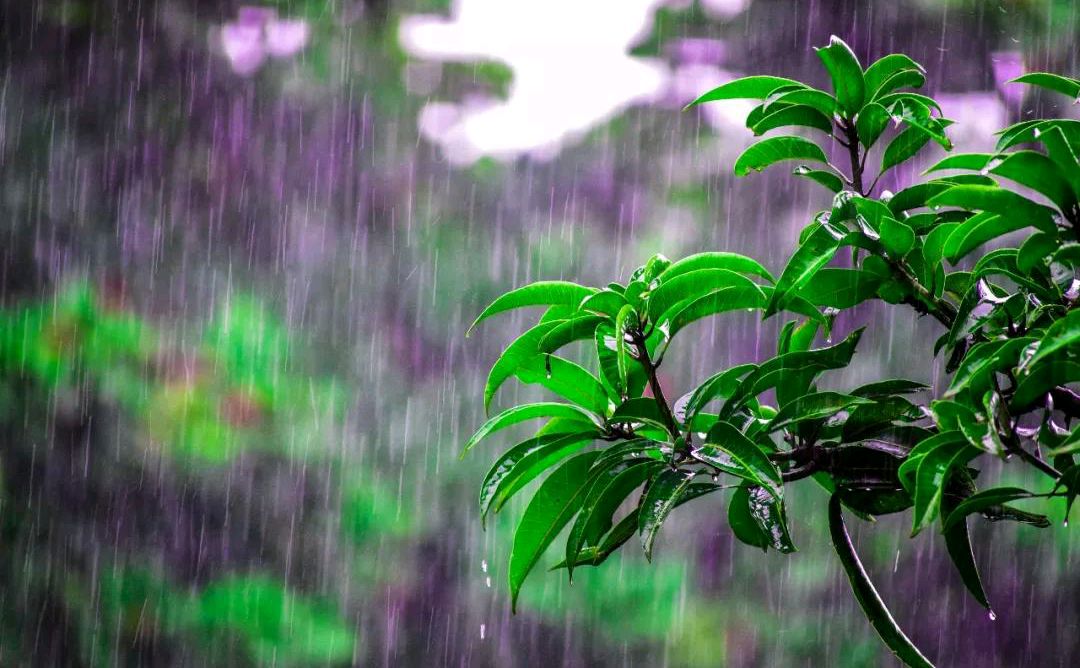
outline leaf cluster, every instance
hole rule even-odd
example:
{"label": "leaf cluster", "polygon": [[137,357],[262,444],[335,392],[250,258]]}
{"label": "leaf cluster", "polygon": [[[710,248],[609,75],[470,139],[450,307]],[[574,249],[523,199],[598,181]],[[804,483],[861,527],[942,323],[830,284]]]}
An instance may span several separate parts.
{"label": "leaf cluster", "polygon": [[[747,148],[733,165],[738,176],[795,161],[794,173],[831,191],[832,201],[802,231],[798,247],[777,278],[752,258],[728,252],[704,252],[673,262],[657,254],[622,283],[590,287],[559,281],[538,282],[510,291],[486,308],[473,325],[512,308],[544,307],[538,323],[511,343],[491,368],[485,390],[486,407],[509,378],[540,385],[564,400],[515,406],[490,418],[468,441],[464,450],[514,424],[543,418],[539,431],[500,456],[481,483],[480,513],[498,512],[514,495],[544,475],[518,526],[510,558],[509,585],[515,603],[523,582],[558,535],[569,527],[560,569],[596,567],[636,535],[648,558],[663,523],[679,505],[730,488],[727,516],[736,538],[759,549],[795,552],[785,494],[788,483],[810,478],[829,493],[830,534],[859,604],[883,640],[908,666],[931,665],[892,619],[851,545],[843,509],[862,518],[911,511],[913,535],[936,523],[962,582],[982,607],[991,608],[968,540],[968,516],[1048,526],[1047,518],[1009,505],[1036,496],[1062,496],[1068,510],[1080,489],[1080,430],[1069,427],[1080,414],[1080,398],[1070,385],[1080,381],[1080,289],[1075,270],[1080,260],[1080,122],[1066,119],[1029,120],[1001,129],[994,153],[949,155],[897,193],[876,192],[880,177],[935,145],[951,152],[948,120],[935,100],[916,91],[926,82],[926,70],[905,55],[891,54],[863,67],[849,47],[836,37],[816,52],[832,80],[831,92],[777,76],[746,76],[707,92],[690,105],[741,98],[759,101],[745,123],[755,135],[771,134]],[[835,314],[873,299],[910,308],[941,323],[935,354],[943,357],[950,380],[941,393],[909,380],[887,379],[841,391],[819,390],[822,375],[851,364],[863,330],[854,330],[830,345]],[[667,399],[656,373],[676,335],[696,320],[744,310],[785,318],[773,357],[720,370],[674,402]],[[1019,460],[1048,478],[1041,492],[1005,486],[978,490],[979,460],[988,457]],[[1034,72],[1015,81],[1078,98],[1080,80]],[[585,340],[596,359],[596,374],[558,354],[565,345]]]}

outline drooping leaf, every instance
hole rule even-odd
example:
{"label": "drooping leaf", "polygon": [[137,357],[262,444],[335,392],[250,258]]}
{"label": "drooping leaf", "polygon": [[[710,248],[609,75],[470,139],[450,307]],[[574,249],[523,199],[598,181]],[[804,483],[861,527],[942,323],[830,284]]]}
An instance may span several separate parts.
{"label": "drooping leaf", "polygon": [[1074,101],[1080,98],[1080,80],[1070,78],[1050,73],[1038,72],[1032,72],[1013,79],[1007,83],[1021,83],[1039,87],[1068,96]]}
{"label": "drooping leaf", "polygon": [[825,187],[834,193],[840,193],[844,188],[845,184],[842,178],[833,172],[826,170],[816,170],[804,165],[800,165],[793,170],[793,175],[807,178]]}
{"label": "drooping leaf", "polygon": [[483,424],[469,439],[464,446],[461,455],[461,459],[478,443],[484,438],[497,431],[521,422],[542,417],[589,421],[595,424],[598,428],[603,425],[598,416],[575,405],[549,402],[522,405],[510,408],[493,417]]}
{"label": "drooping leaf", "polygon": [[567,461],[550,474],[540,486],[527,507],[516,529],[509,563],[508,576],[512,602],[512,610],[516,613],[516,603],[522,584],[539,559],[557,535],[578,511],[587,493],[591,466],[599,452],[589,452],[577,456]]}
{"label": "drooping leaf", "polygon": [[604,316],[594,315],[583,315],[562,321],[543,336],[538,343],[538,352],[545,353],[553,353],[564,346],[579,340],[593,339],[597,326],[606,320]]}
{"label": "drooping leaf", "polygon": [[493,507],[496,511],[518,491],[545,471],[549,467],[585,447],[600,434],[599,430],[581,432],[545,434],[531,438],[515,446],[499,457],[489,470],[481,484],[479,503],[482,522],[486,521],[487,514]]}
{"label": "drooping leaf", "polygon": [[778,499],[766,489],[755,485],[747,486],[747,501],[749,513],[759,528],[760,532],[768,541],[768,545],[780,552],[785,554],[797,551],[789,533],[783,501]]}
{"label": "drooping leaf", "polygon": [[651,561],[653,544],[657,533],[669,514],[688,487],[697,472],[666,468],[653,478],[641,501],[638,519],[638,531],[647,560]]}
{"label": "drooping leaf", "polygon": [[772,542],[750,512],[750,490],[753,486],[748,483],[742,483],[736,490],[729,501],[728,518],[729,525],[737,539],[750,546],[760,548],[765,552]]}
{"label": "drooping leaf", "polygon": [[984,490],[966,498],[949,511],[945,516],[943,530],[947,531],[959,525],[971,514],[983,512],[1003,505],[1003,504],[1023,499],[1038,497],[1039,495],[1017,487],[999,487]]}
{"label": "drooping leaf", "polygon": [[737,159],[734,166],[734,173],[738,176],[746,176],[751,170],[760,172],[769,166],[778,162],[789,160],[814,161],[824,163],[828,162],[824,151],[816,144],[799,136],[779,136],[765,139],[752,145],[743,152]]}
{"label": "drooping leaf", "polygon": [[[970,540],[966,519],[961,519],[953,525],[943,530],[947,551],[965,586],[980,605],[993,613],[976,564]],[[956,503],[950,495],[945,495],[942,500],[942,518],[947,517],[955,507]]]}
{"label": "drooping leaf", "polygon": [[764,451],[728,421],[718,421],[708,432],[704,444],[693,451],[692,456],[696,459],[724,471],[744,478],[766,489],[778,500],[783,498],[783,485],[780,473]]}
{"label": "drooping leaf", "polygon": [[807,420],[821,420],[832,416],[842,411],[861,405],[874,403],[871,400],[835,392],[826,391],[809,394],[796,398],[782,407],[775,416],[764,429],[765,433],[770,433]]}
{"label": "drooping leaf", "polygon": [[515,374],[518,379],[527,384],[538,384],[560,396],[597,414],[607,414],[613,406],[607,391],[595,376],[577,364],[553,355],[536,355],[529,359],[516,369]]}
{"label": "drooping leaf", "polygon": [[829,522],[832,541],[856,598],[864,613],[885,644],[903,663],[913,668],[933,668],[933,664],[925,657],[904,633],[893,618],[874,587],[856,552],[844,522],[840,497],[834,494],[829,502]]}
{"label": "drooping leaf", "polygon": [[572,578],[574,558],[585,546],[599,547],[603,538],[612,529],[614,513],[632,492],[666,465],[662,462],[639,458],[626,461],[609,461],[608,465],[597,471],[602,464],[601,460],[595,461],[593,469],[593,481],[568,536],[566,544],[566,562],[568,566],[568,575]]}
{"label": "drooping leaf", "polygon": [[522,307],[546,305],[550,306],[561,305],[575,307],[579,305],[583,299],[594,293],[595,289],[564,281],[540,281],[518,288],[502,295],[484,309],[467,330],[466,336],[482,321],[493,315]]}
{"label": "drooping leaf", "polygon": [[703,94],[689,104],[687,108],[711,101],[739,99],[759,99],[763,100],[779,88],[791,86],[804,87],[803,83],[782,77],[766,76],[751,76],[733,80]]}
{"label": "drooping leaf", "polygon": [[949,441],[926,453],[918,464],[913,497],[915,501],[912,536],[916,535],[919,531],[933,521],[938,514],[943,493],[953,467],[964,464],[980,452],[966,442]]}

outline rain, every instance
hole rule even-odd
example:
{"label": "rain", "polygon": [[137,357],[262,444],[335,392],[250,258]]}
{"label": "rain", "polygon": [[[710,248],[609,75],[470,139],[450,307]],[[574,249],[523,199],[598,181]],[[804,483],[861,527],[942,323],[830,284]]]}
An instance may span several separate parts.
{"label": "rain", "polygon": [[[993,152],[996,131],[1021,120],[1051,116],[1080,119],[1080,106],[1006,82],[1030,70],[1080,77],[1080,0],[0,0],[0,666],[900,666],[862,615],[830,541],[826,493],[812,485],[787,485],[788,527],[797,552],[755,549],[732,535],[724,490],[679,507],[662,526],[647,561],[635,538],[597,569],[551,570],[563,556],[559,539],[529,575],[513,613],[507,568],[514,532],[537,482],[483,519],[477,501],[485,474],[498,456],[533,433],[520,423],[458,455],[488,416],[522,402],[555,400],[539,384],[507,380],[484,410],[485,381],[501,351],[540,317],[536,308],[498,314],[465,336],[470,324],[498,295],[536,280],[565,280],[596,287],[621,282],[658,252],[673,260],[706,250],[745,253],[779,275],[806,225],[832,202],[820,187],[781,168],[737,178],[731,166],[755,138],[744,123],[752,101],[736,100],[684,109],[696,96],[736,77],[766,73],[829,87],[813,49],[840,35],[863,62],[904,52],[927,68],[925,92],[939,100],[958,151]],[[911,538],[908,515],[848,521],[854,545],[901,628],[940,666],[1073,666],[1080,651],[1080,576],[1072,578],[1077,542],[1058,505],[1045,504],[1052,528],[973,521],[970,536],[994,612],[974,602],[955,572],[936,529]],[[865,325],[854,362],[822,377],[826,390],[900,377],[945,389],[945,360],[932,354],[941,327],[911,309],[870,300],[837,316],[829,346]],[[783,319],[743,310],[692,323],[666,350],[658,381],[673,403],[719,370],[772,357]],[[935,145],[882,178],[878,190],[897,193],[946,152]],[[979,484],[1034,485],[1029,469],[990,461]],[[565,354],[587,366],[587,347],[575,342]],[[751,501],[759,514],[772,513],[767,493]]]}

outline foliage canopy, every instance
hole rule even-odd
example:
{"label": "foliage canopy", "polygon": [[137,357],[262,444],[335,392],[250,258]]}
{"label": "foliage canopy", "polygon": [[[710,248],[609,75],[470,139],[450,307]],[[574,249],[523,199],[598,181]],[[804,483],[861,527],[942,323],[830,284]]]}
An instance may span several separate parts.
{"label": "foliage canopy", "polygon": [[[758,99],[745,124],[756,135],[791,127],[806,134],[772,135],[750,146],[734,163],[738,177],[781,163],[797,163],[792,175],[813,181],[833,193],[831,207],[815,215],[778,278],[752,258],[728,252],[704,252],[673,262],[657,254],[622,283],[593,288],[562,281],[541,281],[505,293],[480,314],[473,326],[496,314],[524,307],[545,307],[538,322],[509,345],[491,368],[484,393],[486,407],[509,378],[540,385],[567,401],[518,405],[493,416],[467,441],[465,451],[510,425],[544,418],[536,434],[500,455],[481,484],[480,516],[497,511],[530,483],[546,475],[519,521],[510,558],[509,586],[515,604],[524,580],[556,537],[569,526],[561,569],[598,566],[636,534],[650,559],[657,532],[678,505],[732,487],[727,516],[734,536],[755,548],[794,552],[785,503],[786,485],[809,477],[828,492],[830,535],[859,605],[887,646],[908,666],[932,666],[896,624],[861,564],[845,526],[844,509],[862,518],[911,511],[913,536],[936,522],[959,576],[978,604],[991,609],[969,542],[969,515],[1047,527],[1049,519],[1008,505],[1032,497],[1062,497],[1066,515],[1080,490],[1080,428],[1069,430],[1080,409],[1080,314],[1076,268],[1080,261],[1080,120],[1027,120],[1000,130],[994,153],[950,155],[925,171],[923,179],[894,193],[876,189],[882,176],[934,143],[951,151],[947,120],[935,99],[916,92],[926,81],[925,69],[903,54],[889,54],[864,68],[846,43],[835,37],[817,53],[832,80],[832,93],[776,76],[752,76],[725,83],[691,104],[733,99]],[[874,299],[912,308],[942,325],[934,353],[945,359],[949,382],[939,397],[924,399],[932,388],[904,379],[885,379],[841,392],[818,390],[821,374],[850,365],[863,330],[848,331],[837,343],[816,346],[818,338],[832,339],[835,314]],[[675,336],[691,322],[745,309],[786,317],[773,357],[720,370],[673,403],[665,396],[656,372]],[[1020,461],[1048,478],[1039,491],[1010,487],[977,488],[978,464],[987,457]],[[1080,98],[1080,80],[1032,72],[1014,81]],[[556,353],[575,341],[591,342],[597,374]],[[635,497],[634,509],[617,519],[618,509]]]}

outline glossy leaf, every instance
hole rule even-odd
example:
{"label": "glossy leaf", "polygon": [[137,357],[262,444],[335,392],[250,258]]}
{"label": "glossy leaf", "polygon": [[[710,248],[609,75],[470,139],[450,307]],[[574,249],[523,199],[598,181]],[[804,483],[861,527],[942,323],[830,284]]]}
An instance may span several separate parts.
{"label": "glossy leaf", "polygon": [[595,289],[564,281],[541,281],[524,286],[503,294],[482,311],[466,332],[466,336],[482,321],[496,314],[524,307],[546,305],[550,306],[561,305],[576,307],[587,297],[595,292]]}
{"label": "glossy leaf", "polygon": [[842,178],[831,171],[825,170],[815,170],[803,165],[801,165],[792,171],[794,175],[809,179],[825,187],[834,193],[840,193],[844,188],[845,184]]}
{"label": "glossy leaf", "polygon": [[508,575],[513,611],[516,612],[516,603],[522,584],[539,559],[558,534],[578,511],[588,491],[588,484],[591,480],[590,468],[599,452],[589,452],[570,459],[554,471],[540,486],[527,507],[516,529],[509,564]]}
{"label": "glossy leaf", "polygon": [[[656,400],[651,397],[642,397],[627,400],[616,408],[609,421],[615,423],[623,422],[632,423],[643,423],[667,430],[668,426]],[[671,438],[675,438],[678,434],[672,434]]]}
{"label": "glossy leaf", "polygon": [[478,442],[497,431],[521,422],[542,417],[590,421],[600,428],[602,424],[596,415],[574,405],[549,402],[522,405],[510,408],[493,417],[486,422],[471,436],[464,446],[461,455],[462,459]]}
{"label": "glossy leaf", "polygon": [[582,449],[601,434],[598,430],[580,432],[546,434],[531,438],[511,448],[495,461],[481,484],[479,503],[482,523],[485,519],[491,509],[496,511],[518,491],[554,464],[569,455]]}
{"label": "glossy leaf", "polygon": [[782,307],[789,293],[799,290],[803,286],[813,277],[815,273],[831,260],[839,246],[841,237],[827,224],[818,224],[792,256],[778,280],[774,291],[765,310],[766,317],[775,313]]}
{"label": "glossy leaf", "polygon": [[951,509],[944,518],[943,529],[947,531],[960,524],[971,514],[983,512],[1013,501],[1042,496],[1017,487],[999,487],[985,490],[968,497]]}
{"label": "glossy leaf", "polygon": [[689,486],[696,472],[664,468],[650,483],[641,501],[638,519],[638,532],[641,539],[646,558],[651,561],[653,545],[656,535],[664,521],[675,506],[678,500]]}
{"label": "glossy leaf", "polygon": [[821,420],[832,416],[842,411],[861,405],[873,403],[870,400],[835,392],[820,392],[805,395],[794,400],[782,407],[777,414],[764,429],[767,434],[807,420]]}
{"label": "glossy leaf", "polygon": [[703,94],[689,104],[687,108],[703,103],[721,100],[744,99],[759,99],[763,100],[779,88],[791,86],[804,87],[803,83],[782,77],[766,76],[751,76],[730,81]]}
{"label": "glossy leaf", "polygon": [[957,185],[933,197],[929,203],[933,206],[956,206],[998,214],[1006,219],[1001,226],[1016,229],[1033,226],[1041,230],[1051,232],[1055,230],[1053,209],[1037,204],[1016,193],[999,187],[974,185]]}
{"label": "glossy leaf", "polygon": [[[943,532],[947,551],[965,586],[976,600],[993,615],[975,560],[970,540],[966,519],[961,519],[948,528],[943,528]],[[946,518],[956,505],[950,496],[946,495],[942,501],[942,516]]]}
{"label": "glossy leaf", "polygon": [[709,431],[705,440],[705,444],[693,451],[693,458],[716,467],[724,471],[744,478],[766,489],[778,500],[783,497],[783,485],[779,471],[761,448],[730,423],[725,421],[719,421]]}
{"label": "glossy leaf", "polygon": [[729,501],[728,516],[728,522],[736,538],[746,544],[766,551],[772,542],[750,511],[750,490],[754,487],[748,483],[743,483],[736,490]]}
{"label": "glossy leaf", "polygon": [[965,463],[978,454],[979,450],[965,442],[949,441],[927,453],[918,464],[913,497],[915,501],[913,520],[912,536],[916,535],[919,531],[933,521],[940,509],[941,499],[950,474],[954,467]]}
{"label": "glossy leaf", "polygon": [[855,115],[862,107],[865,96],[865,85],[862,68],[850,47],[836,36],[832,36],[827,47],[815,49],[817,54],[824,64],[831,77],[837,100],[850,117]]}
{"label": "glossy leaf", "polygon": [[1074,101],[1080,99],[1080,81],[1055,74],[1040,72],[1034,72],[1025,74],[1012,80],[1007,83],[1021,83],[1039,87],[1068,96]]}
{"label": "glossy leaf", "polygon": [[925,69],[909,57],[902,54],[889,54],[879,59],[866,68],[864,78],[867,99],[872,100],[882,95],[893,91],[882,87],[885,82],[895,75],[906,70],[911,70],[922,73]]}
{"label": "glossy leaf", "polygon": [[571,579],[575,557],[586,546],[599,547],[603,538],[612,528],[614,514],[629,495],[665,466],[662,462],[645,459],[636,459],[629,461],[610,462],[609,466],[597,471],[600,461],[596,461],[593,470],[593,481],[568,536],[566,544],[566,562]]}
{"label": "glossy leaf", "polygon": [[761,171],[774,163],[790,160],[814,161],[823,163],[827,162],[827,158],[823,150],[816,144],[804,138],[795,136],[781,136],[765,139],[752,145],[741,154],[737,159],[734,166],[734,173],[738,176],[745,176],[752,171]]}
{"label": "glossy leaf", "polygon": [[672,264],[657,277],[656,281],[660,285],[684,274],[700,270],[717,269],[733,271],[743,274],[760,276],[771,283],[775,282],[774,277],[757,261],[740,254],[728,252],[705,252],[688,256]]}
{"label": "glossy leaf", "polygon": [[738,287],[761,293],[754,282],[742,274],[726,269],[700,269],[665,278],[656,289],[650,292],[647,303],[648,315],[651,321],[656,322],[660,321],[661,317],[676,305],[683,302],[688,303],[696,299],[724,288]]}

